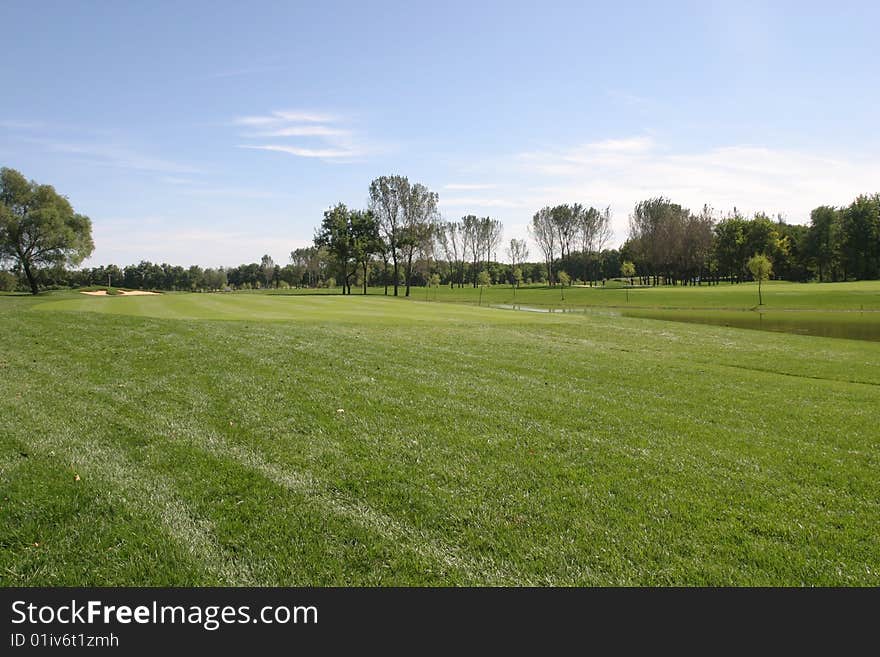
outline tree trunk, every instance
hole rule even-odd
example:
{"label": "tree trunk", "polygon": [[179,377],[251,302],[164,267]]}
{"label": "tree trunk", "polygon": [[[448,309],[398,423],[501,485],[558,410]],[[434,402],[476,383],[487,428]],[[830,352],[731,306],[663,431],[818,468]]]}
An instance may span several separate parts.
{"label": "tree trunk", "polygon": [[33,295],[38,295],[38,290],[37,283],[32,273],[28,260],[22,257],[21,261],[29,284]]}
{"label": "tree trunk", "polygon": [[405,275],[406,278],[405,283],[405,296],[408,297],[410,296],[411,279],[412,267],[412,258],[413,256],[412,251],[408,254]]}
{"label": "tree trunk", "polygon": [[368,265],[365,259],[363,266],[363,294],[367,296],[367,279]]}
{"label": "tree trunk", "polygon": [[396,253],[392,253],[393,269],[393,278],[394,276],[393,285],[394,292],[393,296],[398,297],[399,277],[399,268],[397,260]]}

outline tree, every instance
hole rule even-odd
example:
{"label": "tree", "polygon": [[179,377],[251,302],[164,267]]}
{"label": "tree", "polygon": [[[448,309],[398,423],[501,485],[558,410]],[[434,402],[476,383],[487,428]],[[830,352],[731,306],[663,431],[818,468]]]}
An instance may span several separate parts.
{"label": "tree", "polygon": [[350,225],[352,248],[355,262],[361,266],[363,277],[363,294],[367,295],[369,265],[373,255],[380,251],[380,245],[379,226],[371,210],[362,211],[356,210],[350,212]]}
{"label": "tree", "polygon": [[845,263],[845,268],[848,273],[862,280],[874,278],[880,273],[878,265],[880,242],[880,196],[861,195],[856,200],[843,210],[841,220],[841,238],[842,253]]}
{"label": "tree", "polygon": [[560,270],[557,275],[557,279],[560,285],[561,299],[563,301],[565,301],[565,287],[571,284],[571,280],[570,276],[563,270]]}
{"label": "tree", "polygon": [[837,208],[829,206],[820,206],[811,211],[811,222],[807,238],[807,257],[816,270],[817,277],[820,282],[829,278],[836,280],[836,274],[837,264],[835,256],[835,235],[841,219],[840,212]]}
{"label": "tree", "polygon": [[402,208],[404,201],[408,195],[410,184],[406,177],[397,175],[380,177],[373,180],[369,186],[370,208],[377,220],[387,249],[382,257],[386,260],[390,257],[393,267],[393,280],[394,296],[398,296],[399,278],[399,258],[402,240],[406,239],[404,235],[405,226]]}
{"label": "tree", "polygon": [[565,258],[571,255],[571,246],[575,238],[579,228],[577,219],[582,207],[578,203],[573,207],[566,204],[556,206],[551,209],[551,217],[552,225],[556,232],[556,242],[559,246],[560,250],[560,258]]}
{"label": "tree", "polygon": [[[523,264],[528,257],[529,251],[525,240],[517,239],[511,239],[509,246],[506,250],[509,261],[510,260],[513,277],[513,281],[516,287],[520,285],[522,278],[522,271],[517,266]],[[519,271],[519,280],[515,275],[515,271]]]}
{"label": "tree", "polygon": [[553,271],[553,263],[555,256],[557,242],[557,232],[554,225],[553,216],[553,209],[549,207],[544,207],[534,215],[531,223],[529,226],[529,232],[543,253],[546,265],[548,282],[551,286],[554,282]]}
{"label": "tree", "polygon": [[261,257],[261,263],[260,267],[262,275],[266,288],[269,288],[275,276],[275,264],[272,258],[267,254]]}
{"label": "tree", "polygon": [[595,265],[592,269],[592,274],[588,274],[588,268],[591,261],[595,264],[596,256],[605,246],[612,236],[611,219],[611,211],[610,206],[601,211],[593,207],[586,208],[579,204],[573,204],[573,209],[576,231],[580,239],[581,251],[581,256],[583,260],[584,282],[589,278],[591,285],[596,276]]}
{"label": "tree", "polygon": [[747,266],[754,279],[758,282],[759,305],[763,305],[761,288],[762,282],[769,279],[772,274],[772,264],[767,256],[760,254],[756,254],[749,259]]}
{"label": "tree", "polygon": [[460,222],[448,221],[437,223],[435,238],[448,266],[450,287],[454,288],[457,277],[460,288],[463,286],[464,272],[464,259],[465,255],[461,242],[463,229]]}
{"label": "tree", "polygon": [[435,220],[437,215],[438,194],[430,191],[427,187],[420,183],[408,184],[402,188],[400,208],[403,222],[398,241],[405,264],[405,296],[410,296],[413,263],[414,255],[418,252],[428,252],[433,241]]}
{"label": "tree", "polygon": [[626,278],[630,279],[630,283],[632,286],[632,279],[636,273],[635,265],[629,261],[624,261],[621,266],[621,275]]}
{"label": "tree", "polygon": [[319,247],[325,247],[340,267],[343,294],[350,294],[350,279],[354,272],[355,247],[351,227],[351,215],[344,203],[338,203],[337,205],[325,211],[321,226],[315,237],[315,245]]}
{"label": "tree", "polygon": [[480,236],[483,249],[485,250],[487,266],[494,259],[492,257],[501,241],[503,233],[503,225],[501,221],[490,217],[485,217],[480,220]]}
{"label": "tree", "polygon": [[731,283],[741,280],[743,272],[743,265],[748,257],[745,245],[747,226],[748,222],[734,210],[734,214],[719,222],[714,228],[714,251],[718,266],[722,275],[726,274],[729,278]]}
{"label": "tree", "polygon": [[68,200],[57,193],[53,187],[26,180],[18,171],[3,167],[0,171],[0,261],[11,260],[19,265],[23,270],[33,294],[39,293],[36,275],[38,267],[49,266],[78,265],[93,252],[94,248],[91,232],[91,219],[74,211]]}
{"label": "tree", "polygon": [[480,242],[480,220],[474,215],[466,215],[461,218],[461,225],[463,241],[465,248],[469,249],[472,259],[471,272],[474,289],[478,283],[477,278],[482,250]]}
{"label": "tree", "polygon": [[512,272],[512,276],[514,284],[514,295],[516,289],[522,285],[523,279],[523,273],[521,268],[515,267]]}

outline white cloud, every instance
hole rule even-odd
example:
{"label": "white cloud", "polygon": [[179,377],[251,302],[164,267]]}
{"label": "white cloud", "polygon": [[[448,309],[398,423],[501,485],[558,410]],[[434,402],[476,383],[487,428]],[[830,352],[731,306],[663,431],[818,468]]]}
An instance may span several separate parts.
{"label": "white cloud", "polygon": [[262,115],[239,117],[232,122],[238,125],[259,126],[298,122],[311,123],[333,123],[338,121],[338,117],[334,115],[325,113],[317,112],[294,110],[285,110],[283,111],[274,111],[267,115]]}
{"label": "white cloud", "polygon": [[309,148],[272,144],[265,145],[239,145],[239,148],[280,152],[307,158],[336,159],[339,158],[352,158],[361,155],[356,150],[346,149],[322,148]]}
{"label": "white cloud", "polygon": [[350,135],[350,131],[319,125],[306,125],[280,128],[253,133],[246,136],[255,137],[296,137],[300,136],[309,137],[342,137]]}
{"label": "white cloud", "polygon": [[708,203],[719,211],[730,211],[734,206],[745,212],[764,211],[772,215],[781,214],[790,221],[805,222],[811,209],[822,204],[844,205],[861,193],[877,191],[880,169],[878,162],[748,145],[725,146],[690,152],[674,152],[645,136],[583,144],[573,148],[523,153],[516,157],[521,173],[539,184],[519,196],[525,202],[530,202],[535,210],[544,205],[577,201],[598,206],[612,205],[616,240],[625,239],[628,213],[639,200],[662,195],[695,210]]}
{"label": "white cloud", "polygon": [[[340,125],[344,118],[337,115],[321,112],[289,110],[286,111],[274,111],[267,115],[242,117],[234,120],[233,124],[260,128],[264,129],[256,132],[241,134],[240,138],[256,140],[254,143],[239,145],[239,148],[279,152],[299,157],[320,159],[330,162],[347,163],[363,157],[369,152],[374,153],[383,150],[373,143],[369,145],[352,130]],[[274,141],[268,143],[255,143],[260,140],[269,138]],[[275,140],[286,140],[290,138],[299,138],[296,143]]]}

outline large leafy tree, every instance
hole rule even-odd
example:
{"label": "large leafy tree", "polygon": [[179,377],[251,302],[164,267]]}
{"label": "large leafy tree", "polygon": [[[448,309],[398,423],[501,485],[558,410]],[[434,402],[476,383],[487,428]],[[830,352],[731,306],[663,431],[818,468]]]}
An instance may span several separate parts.
{"label": "large leafy tree", "polygon": [[375,254],[380,253],[382,248],[378,222],[371,210],[352,210],[349,216],[349,226],[351,238],[351,246],[355,262],[361,267],[363,279],[363,295],[367,294],[369,266]]}
{"label": "large leafy tree", "polygon": [[52,186],[29,181],[18,171],[3,167],[0,171],[0,260],[11,260],[23,269],[33,295],[38,293],[36,273],[40,267],[65,265],[76,266],[92,253],[94,246],[91,233],[91,220],[86,216],[76,213],[67,199],[57,193]]}
{"label": "large leafy tree", "polygon": [[399,243],[405,268],[405,296],[410,296],[414,257],[417,253],[429,251],[432,244],[437,213],[438,194],[429,190],[426,186],[420,183],[414,183],[406,187],[406,193],[402,195],[400,204],[403,220],[403,229]]}
{"label": "large leafy tree", "polygon": [[317,232],[314,240],[317,247],[324,247],[336,261],[340,268],[342,275],[342,284],[343,294],[351,294],[350,281],[356,270],[355,254],[355,246],[351,226],[351,213],[343,202],[325,211],[321,226]]}
{"label": "large leafy tree", "polygon": [[842,252],[847,273],[863,280],[877,277],[880,272],[879,254],[880,236],[880,195],[871,196],[861,195],[854,202],[844,209],[841,216]]}
{"label": "large leafy tree", "polygon": [[406,177],[397,175],[379,177],[372,181],[369,188],[370,208],[378,222],[383,240],[386,247],[382,255],[385,262],[390,258],[393,266],[393,276],[394,296],[398,296],[399,278],[399,261],[402,244],[407,238],[403,207],[405,200],[409,194],[410,184]]}
{"label": "large leafy tree", "polygon": [[817,277],[820,282],[829,279],[836,280],[837,267],[836,248],[836,238],[839,231],[840,217],[841,211],[831,206],[820,206],[811,211],[811,222],[807,239],[807,256],[810,262],[816,268]]}

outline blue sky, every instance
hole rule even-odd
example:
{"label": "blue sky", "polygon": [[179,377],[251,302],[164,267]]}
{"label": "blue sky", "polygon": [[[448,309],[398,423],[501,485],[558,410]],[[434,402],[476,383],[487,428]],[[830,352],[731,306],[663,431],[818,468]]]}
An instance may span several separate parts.
{"label": "blue sky", "polygon": [[469,212],[501,218],[508,238],[525,236],[529,217],[543,205],[574,201],[613,208],[616,243],[624,239],[628,214],[637,200],[662,194],[697,210],[706,202],[722,213],[737,208],[783,215],[790,221],[803,222],[816,204],[845,204],[859,193],[880,191],[880,52],[877,47],[878,3],[654,3],[456,2],[342,3],[6,2],[2,5],[4,66],[0,72],[0,163],[54,186],[93,220],[96,249],[88,264],[127,264],[141,259],[217,266],[257,261],[264,252],[284,264],[291,249],[308,244],[325,208],[338,201],[365,207],[371,178],[398,172],[439,192],[442,215],[451,220]]}

